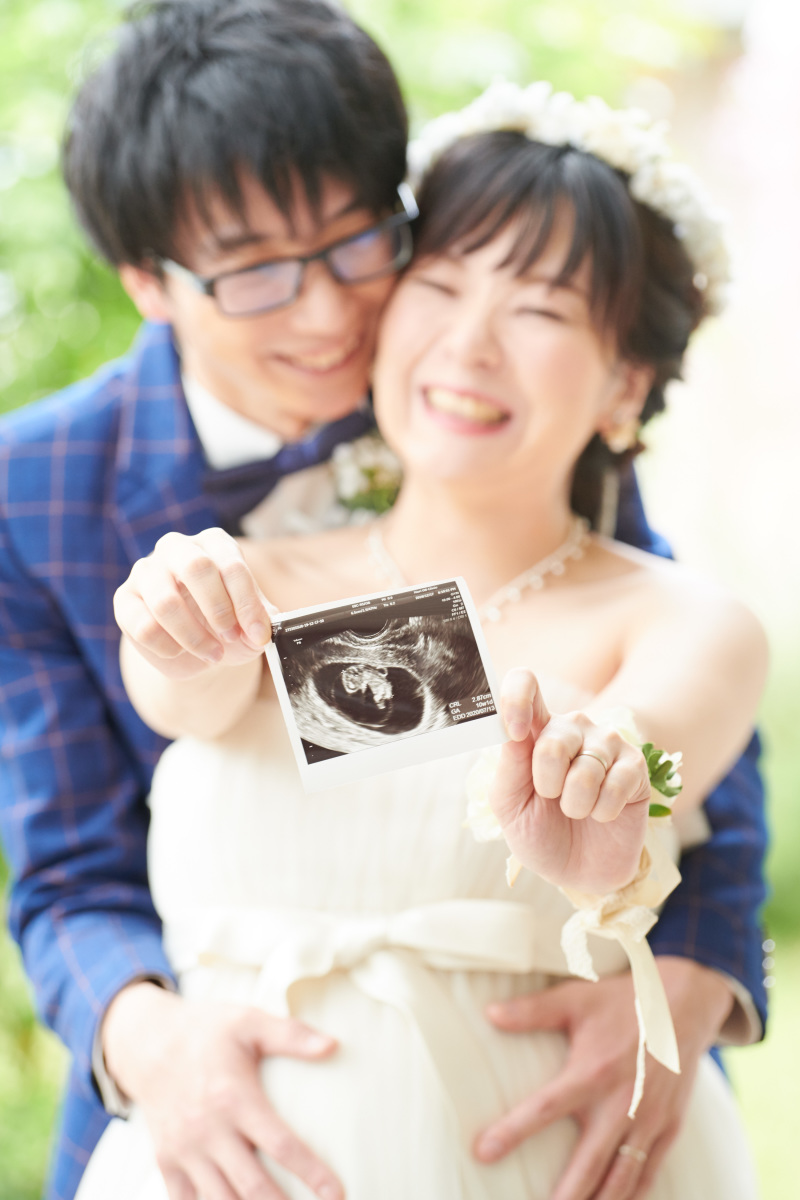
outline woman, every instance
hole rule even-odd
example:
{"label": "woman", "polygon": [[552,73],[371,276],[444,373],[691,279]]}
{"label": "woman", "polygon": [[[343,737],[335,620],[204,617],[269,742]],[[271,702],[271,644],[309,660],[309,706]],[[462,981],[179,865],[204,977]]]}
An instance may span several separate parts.
{"label": "woman", "polygon": [[[411,1196],[441,1200],[549,1197],[576,1136],[563,1121],[495,1165],[481,1165],[470,1152],[474,1134],[556,1070],[564,1049],[558,1034],[508,1041],[483,1018],[486,1003],[540,987],[567,970],[558,938],[573,908],[557,886],[598,896],[624,886],[637,872],[649,792],[642,754],[617,733],[611,713],[622,704],[633,712],[642,739],[683,751],[686,765],[679,807],[690,813],[735,757],[751,727],[764,670],[763,638],[741,606],[684,570],[586,533],[574,511],[602,522],[608,471],[636,447],[638,423],[662,407],[665,382],[677,375],[689,335],[712,304],[720,266],[714,231],[684,175],[671,177],[657,138],[632,120],[532,90],[501,89],[432,127],[425,144],[416,255],[386,312],[374,375],[376,414],[383,434],[404,465],[404,484],[391,515],[370,527],[238,546],[217,530],[189,540],[172,534],[136,567],[118,597],[126,684],[144,718],[176,741],[162,759],[152,793],[151,883],[185,997],[236,1001],[298,1016],[337,1039],[337,1050],[324,1062],[266,1059],[262,1081],[279,1114],[338,1172],[349,1200]],[[503,713],[509,735],[494,784],[493,805],[511,852],[525,867],[509,900],[501,845],[476,842],[462,824],[472,755],[409,769],[357,786],[304,797],[261,650],[269,635],[269,613],[458,574],[464,576],[482,614],[493,660],[506,677]],[[750,1171],[725,1086],[711,1065],[698,1076],[688,1119],[651,1193],[658,1200],[754,1197]],[[78,1197],[164,1195],[146,1133],[136,1121],[101,1144]],[[230,1195],[226,1180],[198,1173],[181,1194]],[[599,971],[620,971],[626,958],[612,942],[594,953]],[[310,1194],[294,1174],[272,1171],[289,1198]],[[626,1195],[633,1195],[641,1164],[624,1142],[618,1149],[632,1169]],[[674,233],[676,205],[686,228]]]}

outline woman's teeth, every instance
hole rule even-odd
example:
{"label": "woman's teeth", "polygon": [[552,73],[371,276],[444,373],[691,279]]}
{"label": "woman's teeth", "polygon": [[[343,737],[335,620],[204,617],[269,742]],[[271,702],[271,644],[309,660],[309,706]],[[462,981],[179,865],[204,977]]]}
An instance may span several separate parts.
{"label": "woman's teeth", "polygon": [[425,389],[425,397],[429,406],[435,410],[457,416],[469,421],[485,424],[499,424],[507,419],[507,414],[501,411],[495,406],[474,396],[437,387]]}

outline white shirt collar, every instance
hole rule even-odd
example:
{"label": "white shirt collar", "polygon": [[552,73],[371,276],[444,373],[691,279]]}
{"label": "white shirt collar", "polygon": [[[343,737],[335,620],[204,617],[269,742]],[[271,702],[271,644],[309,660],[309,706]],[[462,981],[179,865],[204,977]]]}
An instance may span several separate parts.
{"label": "white shirt collar", "polygon": [[245,463],[274,457],[284,444],[278,435],[237,412],[219,400],[194,379],[182,374],[182,383],[189,411],[209,466],[218,470],[241,465]]}

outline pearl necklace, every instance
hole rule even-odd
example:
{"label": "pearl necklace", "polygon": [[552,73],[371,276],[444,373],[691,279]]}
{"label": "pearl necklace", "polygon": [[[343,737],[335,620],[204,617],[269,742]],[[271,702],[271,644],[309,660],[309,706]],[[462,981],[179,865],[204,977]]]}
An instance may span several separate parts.
{"label": "pearl necklace", "polygon": [[[569,562],[583,557],[589,536],[589,523],[585,518],[573,516],[568,536],[556,550],[497,590],[478,611],[479,618],[498,623],[502,618],[502,605],[518,602],[526,589],[539,590],[543,588],[547,577],[563,575]],[[387,550],[382,535],[380,524],[376,522],[367,535],[367,545],[371,558],[394,586],[399,588],[410,586],[397,563]]]}

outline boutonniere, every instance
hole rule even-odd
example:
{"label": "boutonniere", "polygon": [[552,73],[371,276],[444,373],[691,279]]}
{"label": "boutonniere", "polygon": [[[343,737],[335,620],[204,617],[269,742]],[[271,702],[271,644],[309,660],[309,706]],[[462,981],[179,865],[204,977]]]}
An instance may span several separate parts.
{"label": "boutonniere", "polygon": [[337,498],[340,504],[351,511],[359,510],[381,515],[391,508],[397,496],[402,478],[402,470],[399,460],[376,431],[349,443],[340,444],[334,451],[332,461]]}

